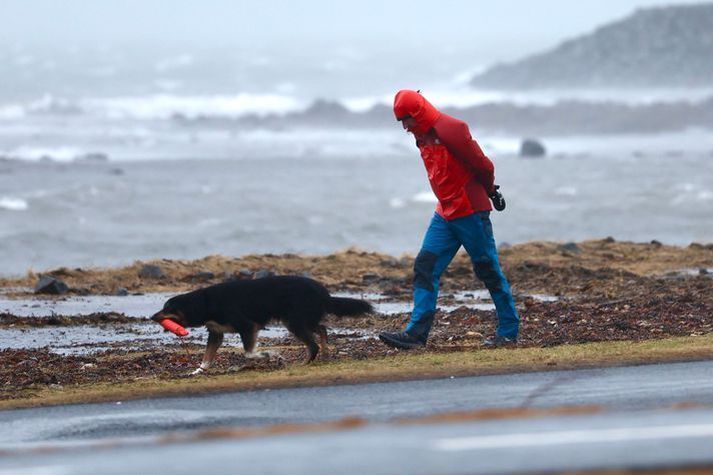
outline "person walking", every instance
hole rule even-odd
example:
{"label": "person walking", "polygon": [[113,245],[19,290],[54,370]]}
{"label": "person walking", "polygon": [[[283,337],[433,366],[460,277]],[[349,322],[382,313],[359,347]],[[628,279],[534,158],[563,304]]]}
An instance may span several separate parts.
{"label": "person walking", "polygon": [[519,329],[519,318],[508,282],[500,266],[490,218],[491,200],[497,209],[504,210],[505,202],[494,181],[494,165],[471,136],[468,125],[462,121],[440,112],[417,91],[401,90],[395,95],[394,114],[403,127],[414,136],[426,169],[431,188],[439,201],[414,264],[414,304],[410,322],[404,332],[381,332],[379,338],[389,346],[405,349],[425,346],[435,316],[440,277],[462,245],[470,257],[475,274],[484,284],[489,291],[496,308],[498,323],[496,335],[484,341],[486,347],[510,346],[516,343]]}

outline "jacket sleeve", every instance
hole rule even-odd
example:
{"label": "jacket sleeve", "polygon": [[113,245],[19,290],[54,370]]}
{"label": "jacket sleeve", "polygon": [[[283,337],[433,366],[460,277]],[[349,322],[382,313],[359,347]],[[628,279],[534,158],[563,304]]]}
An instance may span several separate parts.
{"label": "jacket sleeve", "polygon": [[468,127],[465,122],[458,121],[438,131],[438,136],[441,142],[455,158],[462,162],[467,167],[471,170],[476,178],[484,187],[488,195],[494,191],[494,166],[491,160],[485,155],[480,147],[472,137]]}

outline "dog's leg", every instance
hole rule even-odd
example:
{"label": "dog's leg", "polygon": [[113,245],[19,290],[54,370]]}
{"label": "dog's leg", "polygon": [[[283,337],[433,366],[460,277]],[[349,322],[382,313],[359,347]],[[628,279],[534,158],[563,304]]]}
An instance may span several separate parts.
{"label": "dog's leg", "polygon": [[270,355],[265,352],[258,354],[254,352],[257,341],[257,337],[260,327],[255,323],[249,331],[240,332],[241,340],[242,340],[245,354],[245,357],[249,359],[255,359],[264,358]]}
{"label": "dog's leg", "polygon": [[317,326],[320,339],[320,347],[323,357],[327,357],[329,352],[328,343],[328,336],[326,327],[321,324]]}
{"label": "dog's leg", "polygon": [[295,336],[307,346],[309,352],[308,357],[306,363],[311,363],[316,357],[320,349],[318,344],[316,343],[314,335],[311,331],[305,328],[301,327],[297,329],[290,329]]}
{"label": "dog's leg", "polygon": [[208,368],[209,369],[215,359],[217,351],[223,341],[224,334],[209,331],[209,333],[207,345],[201,365],[190,374],[195,375],[205,372]]}

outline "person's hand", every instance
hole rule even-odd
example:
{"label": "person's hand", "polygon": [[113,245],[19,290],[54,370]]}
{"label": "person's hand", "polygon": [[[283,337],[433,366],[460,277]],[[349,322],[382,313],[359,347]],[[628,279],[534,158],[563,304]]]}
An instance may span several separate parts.
{"label": "person's hand", "polygon": [[493,192],[488,195],[492,202],[494,207],[498,211],[503,211],[506,207],[506,203],[504,197],[499,190],[500,186],[495,184]]}

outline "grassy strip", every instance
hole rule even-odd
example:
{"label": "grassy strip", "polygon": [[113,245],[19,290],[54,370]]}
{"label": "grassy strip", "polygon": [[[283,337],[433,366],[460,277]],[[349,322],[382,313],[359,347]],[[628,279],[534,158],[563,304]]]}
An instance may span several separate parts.
{"label": "grassy strip", "polygon": [[119,383],[101,383],[56,389],[52,388],[28,391],[26,397],[0,401],[0,409],[7,409],[78,403],[118,401],[131,399],[202,394],[214,392],[343,384],[433,378],[453,376],[465,376],[582,368],[708,359],[713,358],[713,334],[694,337],[685,337],[639,342],[620,341],[567,345],[548,348],[526,348],[464,351],[447,353],[401,353],[397,355],[366,360],[351,360],[290,366],[284,369],[268,372],[246,370],[232,373],[171,380],[145,379]]}

